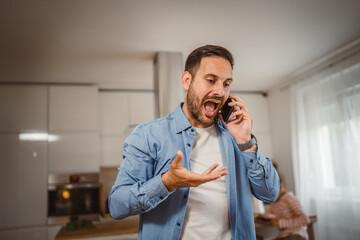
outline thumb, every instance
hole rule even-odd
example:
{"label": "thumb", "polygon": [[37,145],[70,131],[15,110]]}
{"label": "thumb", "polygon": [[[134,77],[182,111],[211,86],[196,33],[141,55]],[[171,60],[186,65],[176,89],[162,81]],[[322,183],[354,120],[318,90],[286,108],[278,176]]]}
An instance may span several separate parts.
{"label": "thumb", "polygon": [[173,160],[172,163],[172,165],[177,166],[179,166],[180,165],[181,167],[181,162],[183,157],[183,153],[179,150],[178,149],[177,154]]}

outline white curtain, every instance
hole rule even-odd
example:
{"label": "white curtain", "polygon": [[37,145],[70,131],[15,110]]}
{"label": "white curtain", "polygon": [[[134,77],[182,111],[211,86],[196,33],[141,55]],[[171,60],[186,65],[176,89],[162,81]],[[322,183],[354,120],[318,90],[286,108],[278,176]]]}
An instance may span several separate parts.
{"label": "white curtain", "polygon": [[323,240],[340,239],[360,239],[360,54],[356,54],[349,58],[296,83],[291,87],[292,109],[292,140],[296,193],[308,213],[317,215],[317,227],[318,237]]}

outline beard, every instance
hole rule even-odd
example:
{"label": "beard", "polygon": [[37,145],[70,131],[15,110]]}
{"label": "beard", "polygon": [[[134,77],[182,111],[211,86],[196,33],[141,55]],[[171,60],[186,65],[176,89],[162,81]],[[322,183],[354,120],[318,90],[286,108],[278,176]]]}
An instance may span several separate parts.
{"label": "beard", "polygon": [[197,121],[207,127],[211,126],[214,122],[218,112],[220,109],[219,107],[215,115],[211,117],[209,117],[205,115],[205,119],[202,115],[202,112],[204,104],[205,101],[209,99],[215,99],[221,101],[221,106],[223,102],[223,98],[222,97],[207,95],[201,101],[195,93],[192,86],[191,82],[188,92],[186,96],[186,102],[187,108],[192,117]]}

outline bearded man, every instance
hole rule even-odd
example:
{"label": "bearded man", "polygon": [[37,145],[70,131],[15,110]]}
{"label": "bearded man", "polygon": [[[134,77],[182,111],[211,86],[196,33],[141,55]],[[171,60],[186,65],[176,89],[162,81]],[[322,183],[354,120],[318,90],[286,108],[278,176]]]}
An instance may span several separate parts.
{"label": "bearded man", "polygon": [[[118,220],[131,215],[140,214],[139,239],[156,240],[182,239],[197,240],[256,239],[252,206],[252,195],[265,202],[272,202],[277,199],[280,183],[278,175],[269,158],[265,157],[258,147],[255,136],[251,134],[252,118],[243,100],[229,93],[232,81],[233,57],[228,50],[219,46],[208,45],[195,49],[186,60],[185,71],[181,77],[183,86],[186,92],[185,102],[179,104],[176,110],[163,118],[140,124],[128,137],[124,145],[123,160],[118,170],[118,175],[109,195],[109,209],[112,216]],[[234,108],[229,120],[225,122],[219,111],[229,97],[233,101],[227,104]]]}

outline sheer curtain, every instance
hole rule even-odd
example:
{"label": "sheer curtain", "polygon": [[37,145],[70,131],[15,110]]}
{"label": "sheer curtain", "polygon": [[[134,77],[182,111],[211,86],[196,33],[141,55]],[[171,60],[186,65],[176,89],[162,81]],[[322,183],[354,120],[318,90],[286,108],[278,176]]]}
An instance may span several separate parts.
{"label": "sheer curtain", "polygon": [[292,115],[292,138],[295,182],[297,195],[308,213],[317,215],[317,231],[320,239],[360,239],[360,233],[360,53],[329,68],[298,82],[291,87]]}

